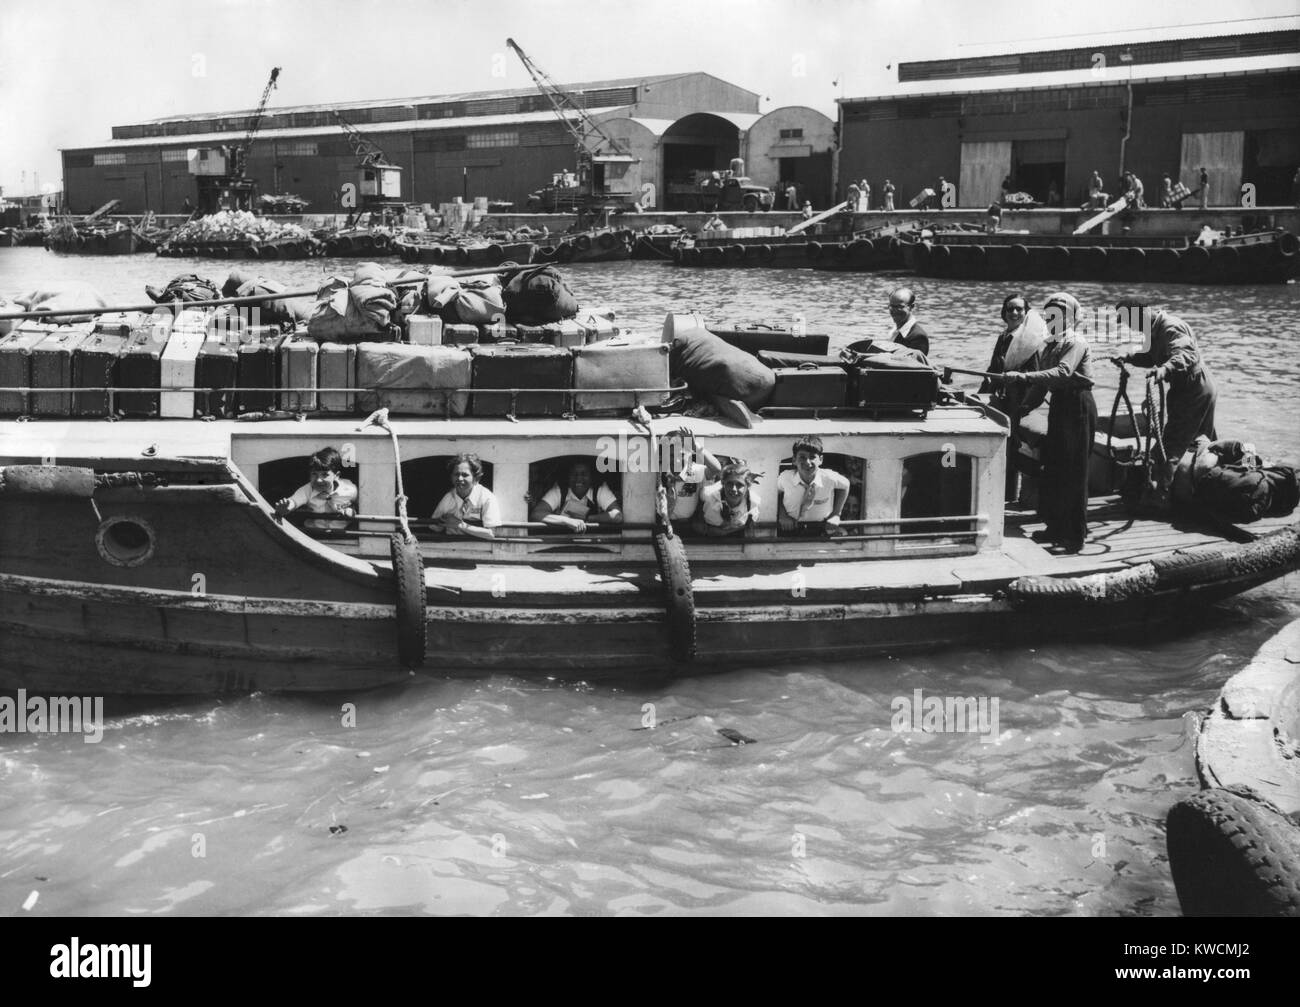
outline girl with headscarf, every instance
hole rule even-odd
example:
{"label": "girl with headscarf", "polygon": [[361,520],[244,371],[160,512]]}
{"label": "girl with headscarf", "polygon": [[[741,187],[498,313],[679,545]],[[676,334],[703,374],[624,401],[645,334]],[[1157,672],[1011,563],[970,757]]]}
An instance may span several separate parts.
{"label": "girl with headscarf", "polygon": [[[986,372],[997,376],[1011,370],[1030,371],[1038,369],[1040,352],[1045,342],[1046,332],[1042,317],[1031,310],[1027,297],[1021,294],[1013,294],[1005,297],[1001,312],[1004,328],[997,341]],[[991,379],[986,379],[979,390],[983,393],[991,393],[989,404],[1010,418],[1005,500],[1018,499],[1018,461],[1020,442],[1020,420],[1041,405],[1046,392],[1034,386],[1009,386]]]}
{"label": "girl with headscarf", "polygon": [[1008,370],[996,380],[1006,389],[1038,389],[1050,393],[1047,432],[1042,450],[1038,514],[1047,526],[1036,538],[1058,544],[1068,553],[1079,553],[1087,537],[1088,470],[1097,421],[1088,344],[1075,333],[1080,303],[1070,294],[1063,292],[1051,294],[1043,305],[1048,338],[1039,355],[1039,370]]}

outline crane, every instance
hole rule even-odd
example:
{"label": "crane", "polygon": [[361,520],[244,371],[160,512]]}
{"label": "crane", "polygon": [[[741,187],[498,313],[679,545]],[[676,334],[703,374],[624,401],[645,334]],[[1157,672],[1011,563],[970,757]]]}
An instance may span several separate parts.
{"label": "crane", "polygon": [[333,115],[350,142],[358,159],[356,190],[361,199],[360,209],[378,208],[386,204],[399,204],[401,199],[401,166],[392,163],[379,145],[365,136],[338,111],[334,110]]}
{"label": "crane", "polygon": [[252,142],[260,127],[271,91],[275,88],[281,68],[274,66],[241,144],[232,147],[204,148],[190,149],[187,153],[190,174],[196,176],[198,212],[202,214],[211,214],[223,209],[238,210],[249,210],[252,206],[255,181],[247,177],[247,159]]}
{"label": "crane", "polygon": [[[514,51],[539,90],[547,99],[559,120],[574,139],[578,176],[578,195],[584,199],[613,201],[627,206],[636,199],[639,188],[639,160],[607,133],[574,99],[528,56],[513,39],[507,38],[507,46]],[[561,203],[561,196],[552,190],[552,203]],[[553,190],[561,187],[558,180]]]}

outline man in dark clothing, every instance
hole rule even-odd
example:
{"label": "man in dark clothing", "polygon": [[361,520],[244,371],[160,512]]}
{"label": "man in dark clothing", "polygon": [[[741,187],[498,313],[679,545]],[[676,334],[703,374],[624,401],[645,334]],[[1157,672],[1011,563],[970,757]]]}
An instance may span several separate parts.
{"label": "man in dark clothing", "polygon": [[1204,435],[1212,441],[1216,439],[1215,424],[1217,389],[1208,369],[1202,360],[1194,334],[1186,322],[1163,310],[1151,308],[1146,302],[1125,299],[1116,306],[1119,326],[1150,335],[1149,350],[1119,355],[1111,358],[1117,365],[1127,363],[1152,368],[1149,378],[1157,382],[1167,382],[1169,387],[1166,405],[1166,417],[1161,436],[1163,454],[1158,443],[1152,456],[1153,476],[1158,494],[1166,500],[1176,464],[1198,435]]}
{"label": "man in dark clothing", "polygon": [[930,343],[928,333],[915,319],[916,298],[914,292],[908,287],[899,287],[891,293],[889,299],[889,312],[895,327],[891,337],[893,342],[901,344],[926,355],[930,353]]}

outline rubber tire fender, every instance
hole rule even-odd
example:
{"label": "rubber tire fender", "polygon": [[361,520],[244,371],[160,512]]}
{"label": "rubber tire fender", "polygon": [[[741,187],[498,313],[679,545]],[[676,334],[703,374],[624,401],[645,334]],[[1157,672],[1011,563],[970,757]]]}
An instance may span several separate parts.
{"label": "rubber tire fender", "polygon": [[768,244],[764,244],[758,247],[758,257],[759,261],[766,264],[774,261],[775,253],[774,247]]}
{"label": "rubber tire fender", "polygon": [[1176,804],[1166,818],[1166,842],[1171,874],[1184,916],[1209,916],[1300,917],[1300,831],[1280,811],[1245,787],[1206,790]]}
{"label": "rubber tire fender", "polygon": [[486,256],[487,260],[490,265],[498,265],[505,259],[505,252],[503,248],[500,244],[494,243],[488,246],[486,250]]}
{"label": "rubber tire fender", "polygon": [[573,243],[577,250],[583,252],[590,250],[592,242],[590,235],[584,233],[576,238]]}
{"label": "rubber tire fender", "polygon": [[565,241],[556,248],[555,258],[557,262],[564,263],[569,263],[575,258],[576,250],[572,242]]}
{"label": "rubber tire fender", "polygon": [[613,249],[617,243],[617,239],[612,232],[605,232],[600,235],[598,239],[599,247],[603,250],[607,251]]}
{"label": "rubber tire fender", "polygon": [[1280,254],[1286,258],[1290,258],[1296,255],[1300,250],[1300,237],[1290,232],[1284,232],[1277,238],[1277,247]]}
{"label": "rubber tire fender", "polygon": [[660,580],[663,585],[666,603],[671,655],[674,662],[689,663],[693,661],[697,652],[696,629],[696,617],[691,574],[684,544],[680,536],[666,531],[657,531],[654,536],[654,547],[658,563]]}
{"label": "rubber tire fender", "polygon": [[872,255],[875,250],[875,244],[871,238],[863,238],[853,241],[849,248],[850,255],[856,258],[866,258]]}
{"label": "rubber tire fender", "polygon": [[807,244],[805,250],[806,256],[811,260],[815,262],[820,261],[824,253],[824,247],[820,242],[812,241]]}
{"label": "rubber tire fender", "polygon": [[728,246],[726,253],[727,260],[736,264],[744,263],[747,252],[745,245],[738,243]]}
{"label": "rubber tire fender", "polygon": [[425,620],[425,605],[426,601],[423,560],[416,540],[412,535],[409,539],[399,532],[390,536],[390,552],[397,594],[396,607],[398,658],[404,668],[413,669],[421,667],[426,659],[427,639]]}

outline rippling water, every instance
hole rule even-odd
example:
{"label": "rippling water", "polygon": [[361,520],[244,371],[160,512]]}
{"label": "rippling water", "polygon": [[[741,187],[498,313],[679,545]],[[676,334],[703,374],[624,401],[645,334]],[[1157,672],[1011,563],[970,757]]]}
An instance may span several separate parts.
{"label": "rippling water", "polygon": [[[1164,854],[1163,817],[1170,805],[1196,788],[1184,713],[1203,707],[1270,634],[1300,614],[1300,578],[1292,574],[1158,636],[999,651],[957,651],[853,663],[753,669],[687,679],[601,680],[600,686],[509,678],[417,679],[407,688],[327,697],[262,696],[172,703],[109,701],[105,737],[95,746],[69,736],[0,734],[0,913],[17,914],[661,913],[1171,915],[1178,909]],[[888,332],[885,298],[899,277],[774,271],[685,271],[652,262],[568,268],[571,284],[583,302],[617,305],[625,325],[657,327],[670,307],[743,320],[803,316],[837,343]],[[1194,326],[1220,385],[1220,432],[1253,437],[1262,452],[1295,455],[1299,444],[1296,287],[1210,288],[1151,286],[1136,290],[1162,300]],[[0,293],[21,291],[45,280],[86,278],[116,302],[190,268],[219,281],[227,264],[153,259],[62,258],[38,249],[0,249]],[[1005,290],[1001,285],[916,280],[936,360],[963,367],[986,364]],[[893,733],[892,704],[920,689],[928,696],[975,696],[998,700],[997,735]],[[264,270],[292,285],[308,285],[345,263],[319,260]],[[1080,283],[1071,288],[1087,307],[1118,296],[1118,288]],[[754,743],[734,746],[718,729],[737,731]]]}

